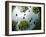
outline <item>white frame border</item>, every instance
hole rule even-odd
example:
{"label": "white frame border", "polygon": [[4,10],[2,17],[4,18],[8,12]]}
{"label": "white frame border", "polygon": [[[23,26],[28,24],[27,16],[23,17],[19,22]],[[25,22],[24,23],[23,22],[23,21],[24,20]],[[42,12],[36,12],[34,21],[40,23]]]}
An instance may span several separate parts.
{"label": "white frame border", "polygon": [[[40,33],[44,32],[44,11],[43,8],[44,10],[44,5],[38,4],[28,4],[16,3],[9,3],[9,34],[21,34],[32,33]],[[41,22],[41,30],[35,30],[23,31],[12,31],[11,29],[12,25],[11,27],[12,23],[12,19],[11,12],[12,10],[11,9],[12,5],[18,6],[22,6],[20,5],[25,6],[32,6],[41,7],[42,9],[41,10],[42,14],[41,12],[41,19],[42,17]]]}

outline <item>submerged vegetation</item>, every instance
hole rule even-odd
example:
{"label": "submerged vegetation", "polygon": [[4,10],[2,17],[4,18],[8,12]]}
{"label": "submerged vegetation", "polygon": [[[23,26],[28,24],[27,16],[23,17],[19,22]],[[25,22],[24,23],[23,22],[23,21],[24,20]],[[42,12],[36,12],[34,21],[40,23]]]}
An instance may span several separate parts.
{"label": "submerged vegetation", "polygon": [[28,10],[28,6],[21,6],[22,8],[21,12],[26,12],[24,11]]}
{"label": "submerged vegetation", "polygon": [[40,7],[33,7],[32,9],[35,14],[38,14],[36,13],[40,12]]}
{"label": "submerged vegetation", "polygon": [[12,31],[17,31],[17,28],[16,30],[17,27],[16,28],[17,23],[16,21],[12,21]]}
{"label": "submerged vegetation", "polygon": [[19,27],[20,30],[25,30],[29,27],[29,23],[25,20],[24,20],[20,22]]}

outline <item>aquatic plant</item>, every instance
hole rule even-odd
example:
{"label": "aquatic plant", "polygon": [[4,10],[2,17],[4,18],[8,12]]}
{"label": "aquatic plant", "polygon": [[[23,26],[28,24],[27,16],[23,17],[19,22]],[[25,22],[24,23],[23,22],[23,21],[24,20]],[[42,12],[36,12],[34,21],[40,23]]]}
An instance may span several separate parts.
{"label": "aquatic plant", "polygon": [[25,30],[29,27],[29,23],[25,20],[24,20],[20,22],[19,27],[20,30]]}
{"label": "aquatic plant", "polygon": [[37,14],[39,11],[39,7],[33,7],[32,9],[35,14]]}
{"label": "aquatic plant", "polygon": [[16,21],[12,21],[12,31],[17,31],[17,28],[16,30],[17,27],[16,28],[17,23]]}

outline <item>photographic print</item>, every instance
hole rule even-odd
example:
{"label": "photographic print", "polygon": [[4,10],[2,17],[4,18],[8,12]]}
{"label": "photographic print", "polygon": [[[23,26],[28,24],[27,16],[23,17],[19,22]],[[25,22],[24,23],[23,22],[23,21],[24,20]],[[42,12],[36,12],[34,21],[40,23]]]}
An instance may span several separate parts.
{"label": "photographic print", "polygon": [[10,1],[6,1],[6,16],[7,14],[6,19],[6,23],[7,21],[6,25],[7,23],[6,28],[6,35],[19,35],[32,34],[36,34],[45,33],[45,32],[44,29],[45,31],[44,25],[45,27],[44,22],[45,24],[44,20],[44,16],[45,18],[44,14],[45,16],[44,11],[45,9],[44,8],[45,4],[43,3],[35,3],[31,2],[33,3],[29,2],[19,2],[15,1],[17,2],[13,1],[12,2]]}
{"label": "photographic print", "polygon": [[12,6],[12,10],[13,8],[12,13],[12,31],[16,31],[17,29],[17,31],[22,30],[40,30],[41,28],[41,7],[37,7],[29,6]]}

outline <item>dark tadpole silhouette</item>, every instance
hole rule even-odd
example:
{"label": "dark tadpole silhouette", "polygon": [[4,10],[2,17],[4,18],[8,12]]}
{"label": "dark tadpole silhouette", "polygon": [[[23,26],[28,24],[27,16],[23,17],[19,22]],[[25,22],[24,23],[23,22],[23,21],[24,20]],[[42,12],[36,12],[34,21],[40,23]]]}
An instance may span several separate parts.
{"label": "dark tadpole silhouette", "polygon": [[16,16],[18,16],[17,13]]}
{"label": "dark tadpole silhouette", "polygon": [[25,19],[25,17],[22,18]]}
{"label": "dark tadpole silhouette", "polygon": [[34,23],[35,25],[35,20]]}
{"label": "dark tadpole silhouette", "polygon": [[28,21],[31,22],[31,20]]}
{"label": "dark tadpole silhouette", "polygon": [[25,13],[24,16],[26,15]]}
{"label": "dark tadpole silhouette", "polygon": [[30,13],[30,10],[29,11]]}

